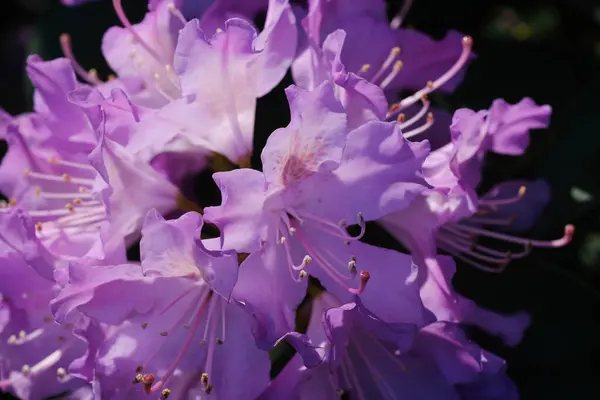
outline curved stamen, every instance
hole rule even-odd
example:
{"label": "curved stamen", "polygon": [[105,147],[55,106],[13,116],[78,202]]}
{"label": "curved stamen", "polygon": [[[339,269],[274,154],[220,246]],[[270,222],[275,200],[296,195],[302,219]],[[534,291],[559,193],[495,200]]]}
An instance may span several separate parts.
{"label": "curved stamen", "polygon": [[60,35],[60,43],[63,54],[66,58],[70,60],[74,70],[79,76],[87,82],[93,85],[97,85],[103,82],[98,78],[96,74],[88,71],[79,64],[74,55],[72,51],[71,43],[71,39],[70,34],[64,33]]}
{"label": "curved stamen", "polygon": [[571,241],[574,234],[575,229],[573,225],[569,224],[565,226],[563,236],[558,239],[548,241],[528,239],[501,233],[495,232],[485,229],[464,225],[458,224],[453,225],[457,228],[463,231],[511,243],[526,245],[537,247],[552,248],[563,247]]}
{"label": "curved stamen", "polygon": [[404,0],[401,10],[394,17],[391,21],[389,26],[393,29],[398,29],[402,24],[412,5],[413,0]]}
{"label": "curved stamen", "polygon": [[[391,49],[391,50],[388,56],[380,68],[376,73],[370,80],[372,83],[376,84],[378,80],[382,77],[385,72],[394,62],[400,53],[401,51],[400,47],[395,47]],[[366,68],[367,70],[370,68]]]}
{"label": "curved stamen", "polygon": [[447,82],[457,74],[464,66],[468,60],[471,53],[472,45],[472,38],[466,35],[462,40],[462,53],[456,62],[449,70],[436,80],[428,83],[425,87],[412,95],[400,101],[399,106],[401,110],[415,103],[424,96],[436,90]]}
{"label": "curved stamen", "polygon": [[174,3],[169,3],[168,6],[169,11],[185,25],[188,22],[181,12],[176,6]]}
{"label": "curved stamen", "polygon": [[426,122],[421,126],[412,130],[405,132],[403,132],[403,136],[408,139],[421,133],[425,131],[431,127],[433,125],[434,121],[433,113],[429,112],[427,115]]}
{"label": "curved stamen", "polygon": [[407,128],[411,126],[418,121],[424,116],[426,115],[429,109],[430,105],[430,101],[425,98],[424,98],[420,101],[422,101],[422,106],[418,113],[408,120],[404,122],[400,121],[399,127],[402,129]]}

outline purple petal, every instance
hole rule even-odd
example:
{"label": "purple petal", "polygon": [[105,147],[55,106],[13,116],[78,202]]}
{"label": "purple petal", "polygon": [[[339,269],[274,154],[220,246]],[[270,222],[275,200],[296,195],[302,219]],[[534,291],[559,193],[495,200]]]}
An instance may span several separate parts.
{"label": "purple petal", "polygon": [[214,223],[218,226],[221,232],[222,245],[224,249],[231,249],[241,252],[249,252],[258,249],[260,245],[260,239],[266,237],[266,219],[263,209],[264,205],[266,184],[263,174],[258,171],[250,169],[241,169],[213,174],[213,178],[221,190],[222,204],[216,207],[207,207],[204,214],[207,221]]}
{"label": "purple petal", "polygon": [[[429,150],[427,142],[413,143],[406,140],[397,124],[372,121],[349,133],[341,164],[334,172],[336,182],[330,184],[321,204],[316,205],[335,222],[341,219],[352,222],[356,217],[356,213],[361,212],[366,220],[372,220],[407,207],[425,187],[426,183],[422,177],[421,166]],[[342,208],[339,199],[344,199]],[[360,193],[370,193],[367,197]]]}

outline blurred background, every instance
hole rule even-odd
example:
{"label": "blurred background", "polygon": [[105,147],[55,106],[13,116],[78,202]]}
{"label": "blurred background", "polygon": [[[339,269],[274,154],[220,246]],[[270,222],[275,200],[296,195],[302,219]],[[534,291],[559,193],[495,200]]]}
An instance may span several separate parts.
{"label": "blurred background", "polygon": [[[511,263],[502,275],[489,275],[461,265],[454,283],[461,292],[489,308],[508,312],[524,309],[532,314],[533,323],[522,344],[515,349],[506,349],[495,339],[473,332],[479,342],[508,360],[510,376],[517,382],[523,399],[579,399],[598,398],[600,389],[600,203],[600,2],[589,0],[456,0],[452,1],[414,0],[405,24],[440,39],[448,29],[455,29],[472,36],[478,58],[469,68],[464,82],[454,94],[436,100],[450,110],[462,107],[485,110],[496,97],[513,103],[528,95],[539,104],[550,104],[553,109],[551,129],[534,132],[528,153],[522,157],[489,156],[482,192],[498,181],[516,178],[545,178],[551,185],[553,197],[536,226],[527,236],[546,239],[561,236],[564,224],[571,223],[576,226],[575,239],[568,247],[557,250],[536,250],[527,258]],[[23,69],[27,54],[36,53],[47,59],[61,56],[58,37],[64,31],[71,35],[75,55],[85,68],[95,68],[103,79],[111,72],[103,60],[100,47],[103,31],[118,22],[109,0],[101,0],[76,8],[65,8],[56,0],[3,0],[0,15],[0,106],[13,115],[30,110],[32,90]],[[291,83],[289,76],[276,90],[259,101],[255,148],[261,149],[270,131],[287,124],[287,106],[282,89]],[[123,2],[130,19],[135,22],[140,20],[146,8],[147,0],[128,0]],[[402,1],[388,1],[391,16],[402,5]],[[197,185],[210,184],[210,175],[198,177]]]}

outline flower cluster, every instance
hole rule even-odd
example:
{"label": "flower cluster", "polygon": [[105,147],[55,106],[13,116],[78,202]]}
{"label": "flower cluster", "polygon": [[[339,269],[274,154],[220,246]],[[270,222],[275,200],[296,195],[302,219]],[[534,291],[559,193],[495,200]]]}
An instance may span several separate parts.
{"label": "flower cluster", "polygon": [[[572,225],[555,241],[540,241],[514,235],[529,228],[549,198],[545,182],[506,181],[481,197],[476,193],[486,152],[521,155],[528,145],[529,131],[548,126],[551,109],[526,98],[513,105],[499,98],[486,110],[459,109],[451,116],[434,108],[427,96],[433,91],[452,92],[473,57],[471,38],[451,31],[440,42],[401,26],[406,8],[389,23],[383,0],[309,0],[307,7],[284,0],[149,0],[147,16],[136,25],[129,21],[119,0],[112,1],[122,26],[110,28],[103,37],[102,52],[116,75],[105,81],[76,62],[67,34],[60,37],[65,57],[46,61],[32,54],[27,60],[26,71],[35,89],[33,112],[15,116],[0,112],[0,132],[9,147],[0,167],[0,188],[7,198],[0,212],[0,389],[29,400],[57,396],[80,399],[438,399],[514,399],[519,397],[502,360],[470,340],[464,326],[475,326],[513,346],[519,343],[530,320],[524,312],[504,316],[482,308],[453,290],[454,257],[476,268],[498,273],[513,259],[526,256],[533,247],[560,247],[571,241]],[[279,84],[290,69],[295,83],[285,90],[291,114],[289,125],[273,131],[261,153],[262,169],[251,169],[256,101]],[[184,195],[186,178],[212,166],[214,157],[227,158],[231,167],[211,175],[221,192],[220,205],[202,208]],[[368,223],[378,223],[407,248],[407,254],[365,243]],[[269,350],[287,342],[297,353],[273,379]],[[140,261],[127,260],[127,249],[139,241]],[[300,304],[310,305],[303,325],[296,322]],[[261,11],[267,11],[262,31],[251,21]]]}

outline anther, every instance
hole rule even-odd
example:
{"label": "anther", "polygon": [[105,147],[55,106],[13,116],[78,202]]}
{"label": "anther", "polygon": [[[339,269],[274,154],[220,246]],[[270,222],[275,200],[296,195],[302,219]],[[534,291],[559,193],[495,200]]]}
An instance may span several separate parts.
{"label": "anther", "polygon": [[133,384],[134,382],[134,384],[141,383],[143,379],[143,375],[140,373],[139,373],[135,376]]}
{"label": "anther", "polygon": [[66,209],[70,212],[74,212],[75,210],[74,206],[70,203],[67,203],[65,206]]}
{"label": "anther", "polygon": [[61,367],[59,367],[56,372],[58,378],[63,379],[65,378],[67,374],[65,369]]}
{"label": "anther", "polygon": [[166,388],[161,391],[161,399],[167,399],[171,394],[171,390],[167,388]]}
{"label": "anther", "polygon": [[12,197],[9,201],[9,206],[13,206],[12,207],[16,206],[17,202],[17,200],[13,198]]}
{"label": "anther", "polygon": [[143,322],[141,325],[142,329],[143,329],[147,328],[148,324],[148,322]]}
{"label": "anther", "polygon": [[25,376],[29,375],[29,374],[31,371],[31,369],[29,365],[26,364],[22,366],[21,371]]}
{"label": "anther", "polygon": [[525,195],[526,191],[526,186],[521,186],[519,189],[518,193],[519,197],[523,197]]}
{"label": "anther", "polygon": [[402,123],[406,121],[406,115],[404,113],[400,113],[397,118],[397,122],[400,123]]}
{"label": "anther", "polygon": [[348,271],[353,275],[355,275],[357,272],[357,265],[355,260],[350,260],[348,264]]}
{"label": "anther", "polygon": [[208,383],[208,373],[202,373],[201,376],[201,382],[203,385],[207,385]]}
{"label": "anther", "polygon": [[139,373],[141,373],[143,371],[143,367],[142,365],[138,365],[136,368],[136,372]]}
{"label": "anther", "polygon": [[164,337],[165,337],[169,334],[168,333],[167,331],[164,331],[160,332],[160,335]]}
{"label": "anther", "polygon": [[294,227],[290,227],[288,231],[290,235],[294,235],[296,233],[296,229]]}
{"label": "anther", "polygon": [[160,75],[158,73],[154,73],[153,77],[156,81],[160,80]]}
{"label": "anther", "polygon": [[69,174],[65,173],[62,176],[63,180],[66,182],[70,182],[71,180],[71,178]]}
{"label": "anther", "polygon": [[7,343],[10,345],[16,344],[17,340],[16,334],[15,336],[14,334],[12,335],[8,338]]}
{"label": "anther", "polygon": [[365,73],[369,71],[371,66],[370,64],[363,64],[360,69],[360,73]]}
{"label": "anther", "polygon": [[216,340],[216,344],[221,345],[224,343],[222,339],[218,338]]}
{"label": "anther", "polygon": [[206,394],[210,394],[212,392],[213,386],[211,384],[207,384],[205,388],[205,392]]}
{"label": "anther", "polygon": [[19,338],[23,339],[24,338],[25,338],[27,334],[26,333],[24,330],[21,330],[19,333]]}
{"label": "anther", "polygon": [[299,279],[302,280],[306,278],[307,276],[307,275],[306,271],[302,270],[299,273]]}
{"label": "anther", "polygon": [[74,199],[73,200],[73,204],[78,205],[80,205],[82,203],[81,199],[76,198]]}

